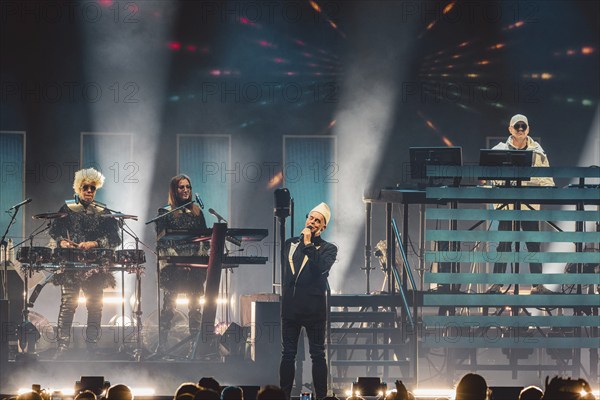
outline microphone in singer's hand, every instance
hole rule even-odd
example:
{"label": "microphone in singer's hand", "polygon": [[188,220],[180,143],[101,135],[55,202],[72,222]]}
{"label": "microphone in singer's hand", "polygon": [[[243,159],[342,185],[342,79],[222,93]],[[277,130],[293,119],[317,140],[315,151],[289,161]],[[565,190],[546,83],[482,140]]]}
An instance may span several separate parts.
{"label": "microphone in singer's hand", "polygon": [[199,205],[201,209],[204,209],[204,205],[200,198],[198,194],[196,192],[195,197],[196,202],[199,204]]}
{"label": "microphone in singer's hand", "polygon": [[[299,240],[302,241],[304,240],[304,235],[302,232],[299,236]],[[311,226],[309,225],[304,228],[306,228],[311,229]],[[311,231],[311,239],[313,235],[312,229]]]}

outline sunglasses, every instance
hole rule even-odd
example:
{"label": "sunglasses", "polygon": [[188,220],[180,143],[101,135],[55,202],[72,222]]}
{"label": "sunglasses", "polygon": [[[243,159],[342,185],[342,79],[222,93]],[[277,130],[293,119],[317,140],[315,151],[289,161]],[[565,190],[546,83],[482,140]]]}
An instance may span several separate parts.
{"label": "sunglasses", "polygon": [[83,185],[82,187],[83,191],[86,191],[91,190],[89,191],[95,192],[96,190],[96,186],[92,185]]}
{"label": "sunglasses", "polygon": [[178,186],[178,188],[179,190],[190,189],[192,188],[191,185],[180,185],[182,186]]}
{"label": "sunglasses", "polygon": [[520,130],[518,129],[526,130],[527,128],[527,124],[520,122],[521,123],[517,123],[513,126],[515,130]]}

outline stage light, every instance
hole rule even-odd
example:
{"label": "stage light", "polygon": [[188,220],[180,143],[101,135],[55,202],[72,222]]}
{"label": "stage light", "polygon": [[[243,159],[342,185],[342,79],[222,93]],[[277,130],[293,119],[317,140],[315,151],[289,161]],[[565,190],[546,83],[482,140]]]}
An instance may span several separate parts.
{"label": "stage light", "polygon": [[592,47],[584,47],[581,49],[581,53],[585,55],[588,55],[593,53],[594,52],[594,48]]}
{"label": "stage light", "polygon": [[131,388],[132,394],[135,396],[151,396],[155,395],[156,391],[154,388],[145,388],[141,387],[143,388]]}
{"label": "stage light", "polygon": [[[43,389],[48,393],[60,393],[61,396],[73,396],[75,393],[73,388],[66,388],[58,389],[51,388],[47,389]],[[33,392],[34,391],[30,388],[19,388],[17,391],[17,395]]]}
{"label": "stage light", "polygon": [[168,48],[174,51],[179,51],[181,48],[181,43],[177,42],[169,42],[168,44]]}
{"label": "stage light", "polygon": [[121,297],[104,297],[103,299],[103,303],[106,304],[119,304],[124,302],[124,299]]}
{"label": "stage light", "polygon": [[[79,380],[75,382],[74,388],[74,392],[80,393],[86,390],[90,390],[98,396],[103,395],[110,386],[110,382],[105,380],[104,376],[81,376]],[[65,392],[62,393],[65,394]]]}
{"label": "stage light", "polygon": [[[124,302],[124,299],[121,297],[103,297],[103,300],[102,300],[104,304],[120,304]],[[78,299],[78,303],[81,304],[85,304],[87,300],[85,296],[80,296]]]}
{"label": "stage light", "polygon": [[[176,300],[176,304],[179,305],[186,305],[189,303],[189,299],[183,294],[180,294],[178,298]],[[202,297],[200,297],[198,301],[200,305],[204,305],[205,303],[205,299],[202,295]]]}
{"label": "stage light", "polygon": [[177,299],[175,300],[175,304],[180,305],[186,305],[190,302],[184,293],[180,293],[177,295]]}
{"label": "stage light", "polygon": [[357,397],[362,395],[365,396],[381,396],[387,389],[387,384],[377,377],[359,377],[356,382],[353,382],[352,386],[352,390]]}
{"label": "stage light", "polygon": [[412,391],[415,397],[443,397],[450,398],[454,399],[455,395],[455,390],[451,389],[433,388],[429,389],[415,389]]}
{"label": "stage light", "polygon": [[127,316],[115,315],[109,320],[109,324],[113,326],[123,326],[123,320],[125,324],[125,326],[133,326],[135,325],[135,321],[131,319],[131,318]]}

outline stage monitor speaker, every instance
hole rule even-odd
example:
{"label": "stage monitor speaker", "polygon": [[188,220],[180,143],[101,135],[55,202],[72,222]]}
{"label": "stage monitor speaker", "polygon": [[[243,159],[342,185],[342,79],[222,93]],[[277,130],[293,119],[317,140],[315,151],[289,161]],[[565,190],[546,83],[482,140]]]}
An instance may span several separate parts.
{"label": "stage monitor speaker", "polygon": [[386,393],[387,388],[387,384],[384,382],[382,382],[380,377],[358,377],[357,381],[352,383],[352,392],[356,393],[356,390],[360,392],[361,396],[378,396],[380,392]]}
{"label": "stage monitor speaker", "polygon": [[240,324],[245,327],[251,325],[252,321],[252,302],[279,302],[280,295],[271,293],[256,293],[254,294],[240,295]]}
{"label": "stage monitor speaker", "polygon": [[235,323],[231,323],[221,337],[219,341],[219,351],[223,357],[243,357],[245,354],[247,340],[250,336],[250,327],[243,327]]}
{"label": "stage monitor speaker", "polygon": [[104,376],[81,376],[80,380],[75,382],[74,390],[76,394],[82,393],[84,391],[89,390],[98,396],[102,395],[103,392],[110,387],[110,382],[105,380]]}
{"label": "stage monitor speaker", "polygon": [[512,387],[490,386],[490,388],[493,394],[493,399],[518,399],[519,395],[521,391],[524,387],[518,387],[516,386]]}
{"label": "stage monitor speaker", "polygon": [[8,347],[10,327],[10,324],[4,324],[8,319],[8,312],[9,304],[8,300],[0,300],[0,321],[2,321],[0,329],[0,388],[4,387],[5,389],[7,383],[8,377],[7,375],[8,371],[8,353],[9,355]]}
{"label": "stage monitor speaker", "polygon": [[247,386],[241,385],[238,387],[242,388],[243,392],[244,400],[256,400],[258,393],[260,389],[260,386]]}
{"label": "stage monitor speaker", "polygon": [[252,302],[252,309],[251,340],[251,356],[252,360],[264,366],[266,371],[273,371],[273,379],[277,379],[281,352],[281,329],[280,306],[280,302]]}
{"label": "stage monitor speaker", "polygon": [[[15,326],[18,326],[22,321],[22,313],[24,306],[23,291],[24,293],[24,282],[15,270],[7,270],[8,278],[7,277],[8,290],[7,288],[9,304],[8,317],[1,321],[8,321]],[[3,285],[2,284],[2,274],[0,274],[0,292],[2,292]],[[3,293],[0,293],[0,298],[4,298]]]}

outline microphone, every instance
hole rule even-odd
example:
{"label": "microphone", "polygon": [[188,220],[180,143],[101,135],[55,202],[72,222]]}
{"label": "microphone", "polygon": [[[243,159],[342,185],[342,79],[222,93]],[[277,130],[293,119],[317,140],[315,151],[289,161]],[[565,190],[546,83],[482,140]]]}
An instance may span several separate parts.
{"label": "microphone", "polygon": [[226,223],[228,222],[212,208],[209,208],[209,213],[216,217],[218,220],[218,222],[223,221]]}
{"label": "microphone", "polygon": [[[298,238],[300,239],[298,240],[302,242],[304,239],[304,234],[301,233]],[[310,228],[310,225],[308,225],[304,228]],[[311,232],[311,239],[312,237],[312,230]]]}
{"label": "microphone", "polygon": [[29,198],[15,205],[8,209],[10,210],[17,209],[26,204],[30,203],[32,200],[32,198]]}
{"label": "microphone", "polygon": [[74,200],[77,205],[80,204],[80,198],[78,194],[75,194],[74,196]]}
{"label": "microphone", "polygon": [[195,197],[196,202],[199,204],[199,205],[201,209],[204,209],[204,205],[198,194],[196,192]]}

